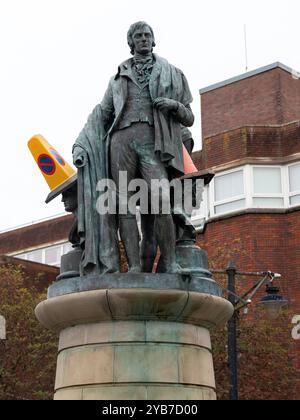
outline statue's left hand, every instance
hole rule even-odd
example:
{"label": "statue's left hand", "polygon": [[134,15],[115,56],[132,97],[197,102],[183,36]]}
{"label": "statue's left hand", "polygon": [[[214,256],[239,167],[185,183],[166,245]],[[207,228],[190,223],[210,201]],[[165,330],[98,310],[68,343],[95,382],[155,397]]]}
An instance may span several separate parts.
{"label": "statue's left hand", "polygon": [[73,150],[73,161],[74,165],[78,168],[80,168],[86,165],[87,159],[87,155],[85,151],[79,146],[75,146]]}
{"label": "statue's left hand", "polygon": [[155,99],[154,103],[154,107],[160,110],[160,111],[175,112],[178,110],[179,103],[176,101],[171,99],[159,97],[160,98]]}

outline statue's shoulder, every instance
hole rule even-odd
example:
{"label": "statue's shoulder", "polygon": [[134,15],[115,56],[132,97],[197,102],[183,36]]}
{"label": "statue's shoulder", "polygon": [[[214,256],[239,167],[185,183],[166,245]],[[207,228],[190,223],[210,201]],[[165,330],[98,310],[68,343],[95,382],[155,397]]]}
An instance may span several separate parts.
{"label": "statue's shoulder", "polygon": [[130,69],[132,62],[132,58],[131,58],[122,62],[118,67],[117,73],[114,75],[112,79],[115,80],[117,80],[120,76],[121,75],[125,72],[125,73]]}
{"label": "statue's shoulder", "polygon": [[166,59],[157,55],[158,54],[154,54],[156,62],[161,66],[167,68],[168,68],[177,73],[183,75],[183,74],[182,70],[181,70],[172,64]]}

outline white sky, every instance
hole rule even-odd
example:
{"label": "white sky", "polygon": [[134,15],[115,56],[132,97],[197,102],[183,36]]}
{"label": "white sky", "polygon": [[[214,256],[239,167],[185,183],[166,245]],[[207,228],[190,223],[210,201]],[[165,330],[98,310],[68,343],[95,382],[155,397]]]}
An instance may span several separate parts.
{"label": "white sky", "polygon": [[240,74],[245,71],[244,25],[247,24],[249,70],[280,61],[296,70],[300,70],[300,23],[300,0],[184,0],[153,0],[149,1],[125,0],[0,0],[0,135],[2,147],[0,171],[1,203],[0,231],[8,228],[64,212],[59,198],[47,205],[43,202],[50,191],[27,147],[27,141],[33,134],[40,133],[50,142],[67,161],[72,162],[71,151],[72,145],[94,106],[102,99],[110,77],[116,72],[118,64],[130,56],[126,36],[129,25],[138,20],[145,20],[153,27],[157,44],[155,52],[183,70],[189,82],[194,99],[192,107],[197,119],[192,131],[198,150],[201,146],[200,110],[199,89],[206,86]]}

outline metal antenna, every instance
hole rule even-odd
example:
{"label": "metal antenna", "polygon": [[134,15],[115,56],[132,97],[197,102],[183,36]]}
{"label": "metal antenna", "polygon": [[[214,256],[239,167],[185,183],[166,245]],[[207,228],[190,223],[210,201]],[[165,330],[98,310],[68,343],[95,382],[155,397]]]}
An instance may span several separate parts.
{"label": "metal antenna", "polygon": [[246,73],[248,70],[248,58],[247,43],[247,27],[245,23],[244,26],[244,32],[245,48],[245,53],[246,69]]}

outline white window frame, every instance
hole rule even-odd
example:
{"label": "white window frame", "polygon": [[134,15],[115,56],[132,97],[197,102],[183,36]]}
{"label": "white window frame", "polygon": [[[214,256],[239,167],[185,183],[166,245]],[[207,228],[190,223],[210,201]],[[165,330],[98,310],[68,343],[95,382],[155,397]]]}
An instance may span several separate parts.
{"label": "white window frame", "polygon": [[[219,216],[235,212],[247,208],[247,196],[246,185],[245,166],[242,166],[216,174],[214,178],[210,184],[209,193],[209,205],[210,213],[211,217],[215,216]],[[219,201],[215,201],[215,182],[217,178],[226,175],[237,172],[242,172],[243,178],[244,194],[237,196],[231,197],[227,199]],[[245,207],[238,210],[230,210],[226,212],[217,214],[214,209],[218,206],[226,204],[233,203],[241,200],[245,200]]]}
{"label": "white window frame", "polygon": [[[254,203],[254,199],[257,198],[275,198],[282,199],[283,201],[283,206],[281,207],[273,207],[276,208],[286,208],[287,203],[285,197],[286,197],[285,190],[286,192],[285,183],[285,174],[284,167],[280,165],[259,165],[255,164],[257,165],[248,165],[250,166],[250,170],[249,177],[251,185],[250,186],[250,193],[251,203],[250,208],[257,208]],[[281,193],[255,193],[254,190],[254,171],[255,167],[260,169],[265,168],[270,169],[280,169],[281,183]]]}
{"label": "white window frame", "polygon": [[290,191],[290,177],[289,168],[295,166],[300,166],[300,162],[298,161],[291,164],[288,164],[286,167],[286,175],[287,181],[286,179],[287,191],[287,206],[291,208],[299,206],[299,204],[291,204],[290,200],[292,197],[300,195],[300,190],[293,192]]}
{"label": "white window frame", "polygon": [[[64,256],[64,245],[69,244],[69,241],[59,243],[55,244],[43,248],[39,248],[28,250],[27,252],[23,252],[20,254],[14,254],[13,256],[17,258],[20,258],[27,261],[33,262],[35,262],[30,259],[29,260],[29,255],[33,252],[38,251],[42,251],[42,261],[37,262],[39,263],[47,265],[59,267],[61,262],[60,259],[63,254]],[[46,250],[50,249],[52,248],[58,248],[60,249],[59,256],[59,260],[51,264],[47,263],[46,260]]]}
{"label": "white window frame", "polygon": [[195,226],[196,227],[200,226],[203,222],[204,219],[204,222],[209,219],[209,187],[207,184],[204,188],[203,193],[201,205],[203,202],[204,211],[205,212],[198,215],[197,214],[192,216],[191,220],[192,222]]}
{"label": "white window frame", "polygon": [[[293,192],[290,191],[290,183],[289,168],[295,166],[300,165],[300,160],[292,163],[287,163],[283,165],[252,164],[248,164],[217,173],[210,183],[211,184],[205,186],[203,193],[204,214],[193,216],[192,219],[196,226],[200,226],[202,218],[206,221],[212,218],[219,217],[233,213],[237,213],[246,210],[258,208],[254,204],[254,198],[278,198],[283,200],[283,207],[269,207],[265,208],[261,207],[259,208],[264,210],[281,209],[288,209],[300,206],[300,204],[291,204],[290,199],[295,196],[300,196],[300,190]],[[254,168],[275,168],[280,169],[282,193],[254,193]],[[243,172],[243,178],[244,194],[219,201],[215,201],[215,182],[218,177],[237,172]],[[56,244],[49,245],[43,248],[38,248],[26,251],[19,254],[9,254],[18,258],[22,256],[23,259],[28,261],[28,254],[33,251],[42,250],[42,263],[46,265],[45,258],[45,250],[49,248],[60,246],[60,257],[64,253],[63,249],[64,245],[68,244],[68,241],[64,241]],[[245,206],[238,209],[229,210],[218,214],[215,211],[215,207],[226,204],[233,203],[241,200],[245,200]],[[51,265],[56,266],[60,265],[60,261]]]}
{"label": "white window frame", "polygon": [[[61,257],[63,254],[63,244],[58,245],[49,247],[43,249],[43,258],[44,264],[50,265],[53,266],[60,266],[61,258]],[[50,264],[46,262],[46,251],[50,249],[59,249],[58,256],[58,260]]]}

